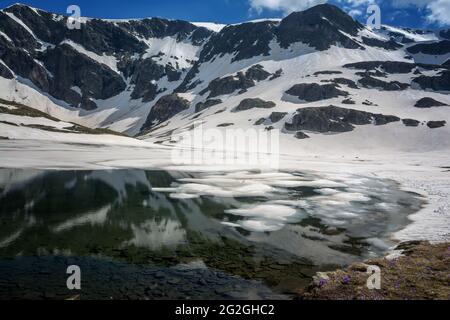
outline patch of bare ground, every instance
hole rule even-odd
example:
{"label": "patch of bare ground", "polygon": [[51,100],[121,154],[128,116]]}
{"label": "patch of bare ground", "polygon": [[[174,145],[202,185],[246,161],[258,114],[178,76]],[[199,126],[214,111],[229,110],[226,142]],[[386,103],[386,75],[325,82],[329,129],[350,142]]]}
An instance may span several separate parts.
{"label": "patch of bare ground", "polygon": [[[357,263],[350,266],[346,269],[320,274],[314,277],[314,281],[307,288],[299,290],[298,299],[311,300],[423,300],[429,299],[438,300],[450,300],[450,243],[436,244],[415,241],[402,243],[395,249],[402,250],[402,255],[394,258],[387,257],[368,260],[364,263]],[[366,272],[369,265],[381,268],[381,286],[379,290],[367,288],[367,281],[370,275]]]}

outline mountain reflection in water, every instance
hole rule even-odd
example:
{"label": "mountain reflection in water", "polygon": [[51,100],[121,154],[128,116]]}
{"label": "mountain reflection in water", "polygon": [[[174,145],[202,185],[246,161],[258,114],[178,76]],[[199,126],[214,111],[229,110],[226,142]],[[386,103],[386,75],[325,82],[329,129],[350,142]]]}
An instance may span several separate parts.
{"label": "mountain reflection in water", "polygon": [[[270,296],[269,292],[287,293],[309,282],[314,273],[383,253],[390,245],[389,236],[406,225],[408,215],[420,209],[424,201],[420,196],[401,190],[396,182],[365,177],[340,174],[316,174],[305,172],[218,172],[214,173],[146,170],[80,171],[49,171],[0,169],[0,272],[0,283],[24,282],[27,272],[38,273],[41,267],[53,259],[77,259],[89,265],[125,265],[136,272],[136,279],[143,271],[132,268],[148,268],[166,275],[180,266],[201,265],[219,278],[242,281],[239,289],[231,288],[218,297],[232,297],[261,298]],[[198,284],[199,279],[191,275],[196,287],[185,286],[193,297],[214,297],[211,292],[217,293],[217,282]],[[136,298],[183,298],[178,296],[153,295],[153,290],[140,290]],[[136,289],[130,288],[124,293],[116,292],[116,297],[128,297]],[[0,285],[0,298],[11,295],[12,289],[2,289]],[[265,294],[248,294],[248,287],[257,288]],[[14,274],[13,265],[22,267],[23,274]],[[27,269],[31,258],[39,267]],[[235,292],[247,287],[243,296]],[[53,289],[43,285],[47,294]],[[110,272],[118,272],[115,268],[109,267]],[[174,279],[173,288],[180,284]]]}

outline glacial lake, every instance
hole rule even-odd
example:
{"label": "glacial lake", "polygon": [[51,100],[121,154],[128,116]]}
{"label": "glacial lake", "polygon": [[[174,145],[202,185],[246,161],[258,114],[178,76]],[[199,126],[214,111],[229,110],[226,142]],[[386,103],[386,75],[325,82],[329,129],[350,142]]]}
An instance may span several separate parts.
{"label": "glacial lake", "polygon": [[[291,299],[297,290],[307,285],[317,271],[325,271],[384,254],[393,243],[389,237],[409,223],[408,215],[418,211],[426,201],[421,196],[402,190],[395,181],[338,173],[236,171],[232,172],[190,172],[134,169],[83,171],[0,169],[0,299],[66,299],[77,294],[83,299]],[[66,286],[68,265],[78,265],[81,269],[81,291],[69,291]]]}

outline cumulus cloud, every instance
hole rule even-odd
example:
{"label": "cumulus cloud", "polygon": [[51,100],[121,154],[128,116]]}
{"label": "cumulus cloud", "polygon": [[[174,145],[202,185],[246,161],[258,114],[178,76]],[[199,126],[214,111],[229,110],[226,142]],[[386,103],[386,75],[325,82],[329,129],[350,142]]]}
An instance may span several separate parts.
{"label": "cumulus cloud", "polygon": [[392,6],[397,8],[401,8],[414,6],[426,9],[426,17],[427,21],[431,23],[446,24],[450,24],[450,15],[448,14],[450,11],[450,0],[393,0]]}
{"label": "cumulus cloud", "polygon": [[430,13],[427,17],[428,21],[437,23],[443,25],[449,25],[450,23],[450,0],[436,0],[429,2],[427,5],[427,9],[429,9]]}
{"label": "cumulus cloud", "polygon": [[287,14],[293,11],[301,11],[316,5],[328,2],[338,4],[355,17],[360,16],[366,11],[367,6],[376,3],[382,4],[386,9],[386,5],[394,9],[398,9],[410,7],[415,7],[423,9],[424,18],[430,23],[437,23],[443,25],[450,24],[450,0],[365,0],[249,0],[250,5],[252,10],[259,14],[264,10],[270,10],[280,12]]}
{"label": "cumulus cloud", "polygon": [[[286,14],[295,11],[301,11],[309,8],[316,5],[325,3],[329,2],[342,5],[350,10],[353,9],[352,13],[355,15],[362,11],[357,9],[357,7],[366,6],[375,3],[375,0],[249,0],[251,8],[259,14],[264,10],[269,10],[282,12]],[[406,0],[409,1],[415,1],[413,0]]]}
{"label": "cumulus cloud", "polygon": [[348,14],[353,17],[361,16],[363,14],[361,10],[357,9],[353,9],[349,11]]}
{"label": "cumulus cloud", "polygon": [[401,8],[413,6],[421,7],[425,7],[430,0],[393,0],[392,2],[392,6],[396,8]]}
{"label": "cumulus cloud", "polygon": [[252,9],[259,13],[264,9],[282,12],[286,14],[295,11],[301,11],[316,5],[326,3],[328,0],[250,0],[250,4]]}

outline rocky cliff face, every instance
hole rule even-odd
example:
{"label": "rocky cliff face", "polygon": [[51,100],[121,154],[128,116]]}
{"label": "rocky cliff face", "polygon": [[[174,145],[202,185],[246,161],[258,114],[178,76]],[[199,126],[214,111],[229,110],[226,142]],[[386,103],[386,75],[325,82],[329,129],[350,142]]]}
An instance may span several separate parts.
{"label": "rocky cliff face", "polygon": [[[425,112],[422,107],[414,108],[415,103],[425,97],[449,106],[450,81],[448,29],[436,32],[385,27],[378,31],[367,28],[333,5],[320,5],[301,12],[295,12],[280,20],[266,20],[229,25],[217,32],[189,22],[156,18],[115,21],[83,18],[80,30],[69,30],[66,25],[68,18],[23,5],[14,5],[0,11],[0,96],[26,103],[30,97],[42,97],[40,109],[77,112],[77,119],[96,127],[104,127],[134,135],[156,129],[160,135],[177,129],[180,124],[188,128],[195,119],[214,126],[266,126],[267,131],[275,127],[289,134],[294,130],[296,137],[306,137],[316,133],[352,131],[356,126],[371,123],[382,125],[394,122],[421,128],[420,123],[450,121],[442,112],[448,108],[427,108],[429,112],[420,119],[416,112]],[[410,106],[414,117],[403,110]],[[399,107],[395,110],[392,101],[394,96]],[[387,112],[385,117],[377,106]]]}
{"label": "rocky cliff face", "polygon": [[168,82],[179,80],[184,69],[182,65],[167,60],[160,62],[165,55],[164,51],[153,54],[153,44],[148,42],[149,39],[158,40],[169,38],[176,42],[186,41],[194,47],[200,47],[213,32],[183,21],[171,21],[157,18],[122,22],[105,21],[97,19],[86,19],[79,30],[71,30],[66,26],[67,18],[49,13],[22,5],[13,5],[0,12],[0,30],[4,36],[0,36],[0,58],[10,71],[3,64],[0,71],[3,76],[11,78],[12,73],[30,81],[41,91],[67,103],[71,107],[92,110],[98,108],[94,99],[107,99],[117,95],[127,89],[132,91],[131,98],[136,99],[142,98],[144,102],[152,101],[158,93],[167,90],[156,82],[166,76]]}

